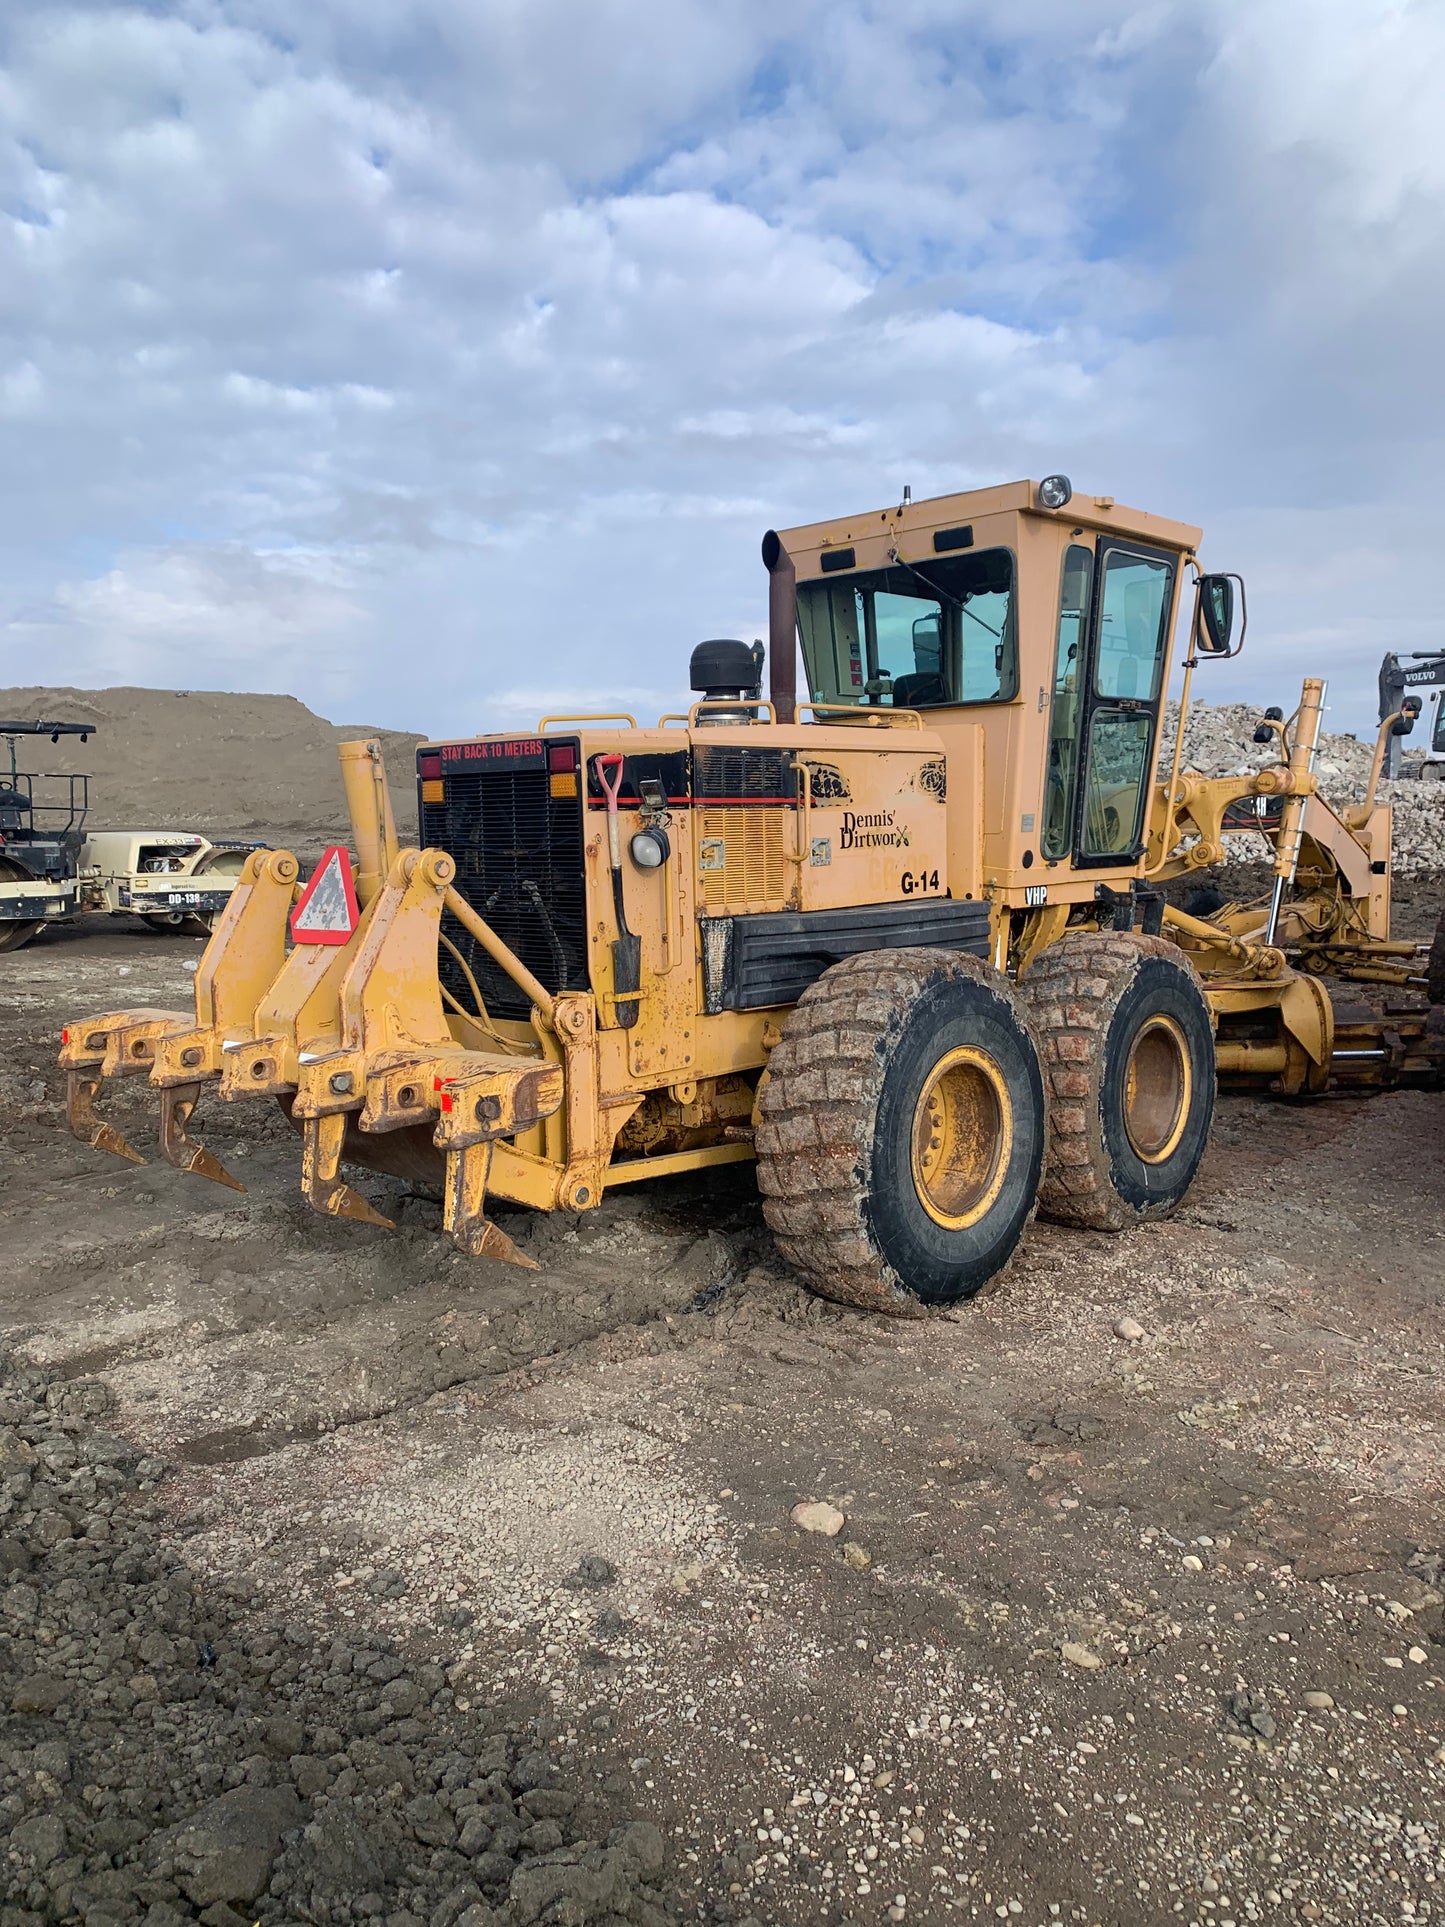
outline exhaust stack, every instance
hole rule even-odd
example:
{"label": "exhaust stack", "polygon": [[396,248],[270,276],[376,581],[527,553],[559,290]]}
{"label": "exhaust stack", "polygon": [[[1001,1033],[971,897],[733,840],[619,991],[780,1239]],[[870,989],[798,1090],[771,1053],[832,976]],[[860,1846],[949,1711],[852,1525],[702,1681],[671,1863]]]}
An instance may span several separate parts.
{"label": "exhaust stack", "polygon": [[795,567],[776,532],[769,529],[762,541],[762,559],[769,572],[769,636],[770,694],[779,723],[796,721],[797,687],[797,598]]}

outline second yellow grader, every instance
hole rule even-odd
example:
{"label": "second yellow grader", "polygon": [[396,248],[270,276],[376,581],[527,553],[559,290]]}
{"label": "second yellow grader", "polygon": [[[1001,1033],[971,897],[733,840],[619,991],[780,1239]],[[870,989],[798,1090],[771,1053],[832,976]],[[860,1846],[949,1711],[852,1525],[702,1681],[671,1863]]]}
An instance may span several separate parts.
{"label": "second yellow grader", "polygon": [[[1198,569],[1196,528],[1074,492],[1055,475],[768,534],[771,694],[762,697],[762,649],[728,639],[692,653],[693,708],[646,728],[624,715],[544,718],[533,733],[448,737],[417,752],[421,849],[399,849],[377,746],[342,746],[360,902],[347,914],[348,865],[332,858],[330,942],[308,942],[294,856],[253,853],[197,973],[194,1009],[113,1012],[69,1027],[62,1054],[76,1135],[125,1156],[139,1155],[93,1108],[103,1078],[143,1074],[160,1093],[162,1151],[174,1165],[235,1184],[188,1128],[199,1098],[280,1101],[301,1135],[302,1191],[320,1212],[386,1224],[343,1168],[372,1167],[440,1190],[446,1230],[465,1252],[531,1263],[488,1211],[491,1200],[581,1214],[619,1185],[755,1159],[766,1219],[789,1262],[822,1294],[902,1312],[966,1299],[1005,1264],[1035,1208],[1064,1223],[1113,1230],[1174,1209],[1198,1171],[1220,1079],[1287,1095],[1440,1076],[1424,1012],[1335,1011],[1321,977],[1361,976],[1408,989],[1422,980],[1415,946],[1390,942],[1390,810],[1374,796],[1386,744],[1409,710],[1385,719],[1366,795],[1337,810],[1318,794],[1314,769],[1325,685],[1308,679],[1293,716],[1267,711],[1259,729],[1279,754],[1257,773],[1208,780],[1182,767],[1183,717],[1196,664],[1239,651],[1243,584]],[[1273,848],[1273,888],[1259,901],[1196,914],[1165,899],[1164,883],[1218,866],[1234,830],[1261,830]],[[1184,609],[1187,640],[1176,747],[1159,769],[1169,644]],[[797,701],[798,643],[810,694]]]}

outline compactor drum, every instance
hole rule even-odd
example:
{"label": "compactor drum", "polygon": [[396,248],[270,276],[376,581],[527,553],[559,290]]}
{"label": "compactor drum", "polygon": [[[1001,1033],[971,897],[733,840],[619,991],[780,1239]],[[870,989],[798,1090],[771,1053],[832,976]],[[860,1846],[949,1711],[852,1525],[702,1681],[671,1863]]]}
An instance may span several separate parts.
{"label": "compactor drum", "polygon": [[[1208,1137],[1217,1079],[1288,1094],[1440,1076],[1424,1011],[1356,1012],[1339,1032],[1322,976],[1359,975],[1408,989],[1424,981],[1415,947],[1389,942],[1390,810],[1374,801],[1380,761],[1408,713],[1386,718],[1367,796],[1339,813],[1319,798],[1313,772],[1324,685],[1308,681],[1295,716],[1260,720],[1279,760],[1258,774],[1209,781],[1158,755],[1169,645],[1187,600],[1183,707],[1199,661],[1238,653],[1244,608],[1233,578],[1199,573],[1196,529],[1074,493],[1057,475],[768,535],[771,696],[761,695],[762,646],[713,640],[693,652],[693,708],[642,728],[629,716],[545,717],[532,734],[445,738],[418,749],[420,849],[399,849],[378,746],[342,746],[355,853],[332,851],[305,890],[288,852],[249,854],[197,973],[194,1010],[112,1012],[64,1034],[72,1129],[98,1147],[138,1155],[93,1108],[106,1077],[144,1074],[161,1095],[161,1148],[172,1164],[235,1184],[189,1129],[201,1097],[280,1100],[301,1135],[302,1191],[318,1211],[385,1225],[355,1179],[368,1167],[436,1187],[447,1232],[468,1253],[532,1262],[489,1212],[490,1201],[583,1213],[619,1185],[751,1160],[779,1249],[816,1290],[857,1305],[911,1312],[968,1298],[1005,1264],[1035,1208],[1064,1223],[1114,1230],[1169,1212],[1190,1188]],[[1188,914],[1163,887],[1215,866],[1237,827],[1267,836],[1275,880],[1266,902]],[[810,699],[796,700],[800,642]]]}

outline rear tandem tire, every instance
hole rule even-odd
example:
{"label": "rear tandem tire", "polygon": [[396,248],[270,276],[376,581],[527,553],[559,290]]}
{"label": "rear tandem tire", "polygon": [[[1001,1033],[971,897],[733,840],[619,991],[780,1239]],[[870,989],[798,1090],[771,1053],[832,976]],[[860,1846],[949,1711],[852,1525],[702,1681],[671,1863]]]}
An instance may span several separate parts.
{"label": "rear tandem tire", "polygon": [[1039,1033],[1051,1098],[1049,1153],[1039,1201],[1040,1215],[1064,1224],[1110,1232],[1169,1214],[1187,1193],[1204,1154],[1213,1113],[1216,1085],[1213,1022],[1200,982],[1184,953],[1167,939],[1122,932],[1078,932],[1045,949],[1019,983]]}
{"label": "rear tandem tire", "polygon": [[829,968],[786,1017],[758,1096],[756,1146],[764,1215],[786,1260],[822,1296],[874,1310],[910,1316],[971,1297],[1007,1263],[1033,1213],[1046,1139],[1045,1091],[1036,1040],[1007,980],[971,955],[913,947],[858,955]]}

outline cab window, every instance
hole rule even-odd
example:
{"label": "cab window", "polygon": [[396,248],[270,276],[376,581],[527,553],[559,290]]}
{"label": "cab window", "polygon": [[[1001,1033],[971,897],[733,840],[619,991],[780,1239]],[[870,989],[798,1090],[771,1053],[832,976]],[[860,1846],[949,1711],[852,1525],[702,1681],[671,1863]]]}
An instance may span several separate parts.
{"label": "cab window", "polygon": [[1095,694],[1104,701],[1133,700],[1152,702],[1157,692],[1166,641],[1165,622],[1171,599],[1173,567],[1170,561],[1120,550],[1106,552],[1100,600],[1098,644],[1095,671]]}
{"label": "cab window", "polygon": [[1016,694],[1018,679],[1013,555],[1008,549],[994,549],[849,575],[845,578],[798,584],[799,627],[811,694],[819,704],[931,708],[945,705],[1008,700]]}
{"label": "cab window", "polygon": [[1057,859],[1068,855],[1072,838],[1073,807],[1081,722],[1080,711],[1085,688],[1087,624],[1092,594],[1094,551],[1078,544],[1067,547],[1064,561],[1051,708],[1043,834],[1043,855]]}
{"label": "cab window", "polygon": [[1175,568],[1173,559],[1110,546],[1100,556],[1101,579],[1097,589],[1091,702],[1086,724],[1077,858],[1081,862],[1130,860],[1139,849],[1152,780],[1152,761],[1172,605]]}

